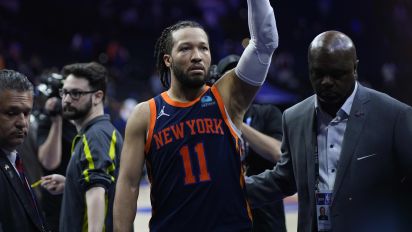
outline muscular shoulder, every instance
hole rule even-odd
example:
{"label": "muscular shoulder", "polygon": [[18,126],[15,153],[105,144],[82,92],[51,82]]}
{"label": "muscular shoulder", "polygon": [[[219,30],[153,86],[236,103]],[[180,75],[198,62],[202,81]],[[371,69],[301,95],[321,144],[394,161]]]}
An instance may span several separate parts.
{"label": "muscular shoulder", "polygon": [[126,130],[126,134],[131,132],[146,131],[148,127],[150,120],[151,113],[150,112],[150,107],[149,100],[138,104],[139,105],[136,105],[131,114],[127,122]]}

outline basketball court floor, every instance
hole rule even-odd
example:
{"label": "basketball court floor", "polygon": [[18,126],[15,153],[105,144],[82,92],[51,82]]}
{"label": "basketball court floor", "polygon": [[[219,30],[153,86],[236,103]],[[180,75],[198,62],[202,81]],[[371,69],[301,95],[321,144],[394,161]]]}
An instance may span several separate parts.
{"label": "basketball court floor", "polygon": [[[137,202],[137,212],[134,224],[135,232],[149,232],[148,223],[150,219],[151,214],[150,193],[150,185],[145,181],[147,180],[142,180],[140,187],[139,198]],[[286,215],[287,231],[290,232],[297,232],[297,196],[295,195],[284,199],[284,203]]]}

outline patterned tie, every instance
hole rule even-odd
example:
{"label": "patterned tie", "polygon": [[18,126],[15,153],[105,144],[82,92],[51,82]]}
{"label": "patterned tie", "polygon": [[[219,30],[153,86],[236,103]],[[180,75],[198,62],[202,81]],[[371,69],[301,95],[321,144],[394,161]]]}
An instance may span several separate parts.
{"label": "patterned tie", "polygon": [[16,153],[16,155],[15,166],[19,174],[20,178],[21,181],[28,195],[28,196],[31,200],[32,206],[36,212],[38,217],[39,222],[42,226],[43,224],[43,222],[41,217],[40,216],[40,212],[38,208],[36,198],[26,178],[24,171],[23,163],[18,153]]}

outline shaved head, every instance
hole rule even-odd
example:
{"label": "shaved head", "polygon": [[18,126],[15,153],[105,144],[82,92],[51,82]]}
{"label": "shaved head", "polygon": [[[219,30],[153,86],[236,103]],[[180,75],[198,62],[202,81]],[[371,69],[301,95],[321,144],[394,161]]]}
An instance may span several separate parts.
{"label": "shaved head", "polygon": [[317,96],[320,106],[332,116],[335,116],[336,113],[353,91],[357,77],[357,69],[358,63],[355,46],[352,40],[346,35],[337,31],[327,31],[316,36],[309,46],[308,53],[308,60],[310,79],[313,88]]}
{"label": "shaved head", "polygon": [[356,51],[355,45],[351,39],[345,34],[341,32],[337,31],[326,31],[316,36],[309,46],[309,50],[308,55],[310,56],[314,53],[320,53],[318,52],[327,53],[344,52],[349,54],[355,62],[357,60]]}

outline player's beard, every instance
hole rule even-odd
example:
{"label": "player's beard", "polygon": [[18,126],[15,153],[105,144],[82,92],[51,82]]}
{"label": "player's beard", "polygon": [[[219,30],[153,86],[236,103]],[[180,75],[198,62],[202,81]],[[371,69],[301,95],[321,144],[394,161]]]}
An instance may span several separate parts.
{"label": "player's beard", "polygon": [[178,66],[177,66],[172,63],[171,67],[176,78],[181,84],[183,86],[187,88],[195,89],[196,88],[201,88],[205,83],[206,78],[207,71],[205,72],[206,74],[202,75],[193,75],[191,76]]}
{"label": "player's beard", "polygon": [[69,105],[67,105],[63,106],[63,117],[69,120],[76,120],[81,119],[87,116],[87,115],[90,111],[92,106],[92,98],[90,97],[89,99],[83,106],[76,108]]}

